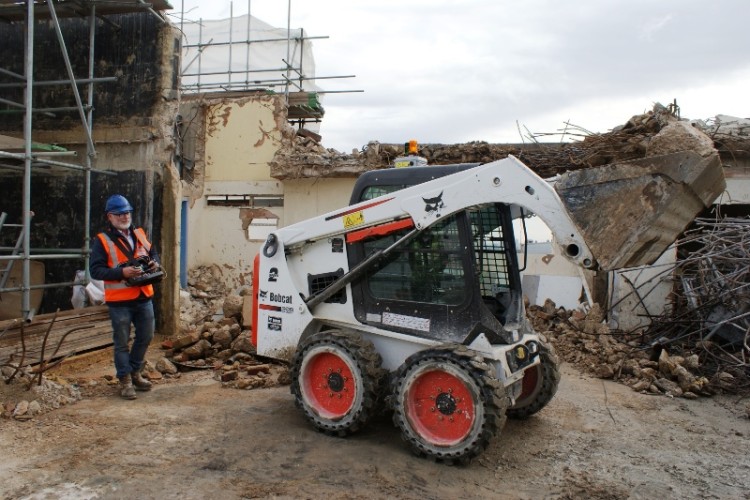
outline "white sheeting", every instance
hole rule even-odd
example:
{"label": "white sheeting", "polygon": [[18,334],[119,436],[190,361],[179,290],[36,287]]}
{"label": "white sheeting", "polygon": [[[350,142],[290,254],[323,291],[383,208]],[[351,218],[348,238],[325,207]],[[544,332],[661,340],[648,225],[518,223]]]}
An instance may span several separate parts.
{"label": "white sheeting", "polygon": [[[224,86],[224,90],[271,89],[277,92],[284,92],[284,78],[287,74],[285,61],[288,53],[292,68],[300,70],[303,77],[315,77],[315,64],[312,49],[312,41],[300,39],[303,29],[291,29],[291,39],[288,45],[286,28],[276,28],[250,15],[248,37],[248,15],[243,15],[231,19],[184,22],[182,84],[186,92],[221,90],[217,84],[232,83]],[[321,91],[314,81],[304,80],[301,89],[291,85],[289,91]],[[289,74],[289,78],[299,84],[299,72],[292,70]],[[209,44],[200,52],[198,48],[185,45]],[[186,76],[197,73],[201,76]],[[229,74],[230,67],[232,72],[242,72]]]}

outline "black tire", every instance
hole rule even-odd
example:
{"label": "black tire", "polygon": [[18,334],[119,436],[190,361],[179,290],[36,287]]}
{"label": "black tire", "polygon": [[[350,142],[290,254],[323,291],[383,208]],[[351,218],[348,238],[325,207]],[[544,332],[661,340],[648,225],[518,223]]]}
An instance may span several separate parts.
{"label": "black tire", "polygon": [[494,369],[483,360],[476,352],[459,345],[452,345],[446,347],[421,351],[409,357],[399,369],[392,381],[392,393],[389,399],[393,412],[393,422],[400,430],[403,438],[417,455],[429,457],[441,462],[452,464],[465,464],[483,452],[504,425],[508,400],[504,387],[494,376]]}
{"label": "black tire", "polygon": [[384,371],[380,368],[381,360],[372,343],[353,332],[325,331],[311,336],[299,345],[292,362],[292,383],[290,389],[295,398],[295,403],[317,430],[334,436],[344,436],[360,430],[376,411]]}
{"label": "black tire", "polygon": [[507,416],[513,419],[525,419],[541,410],[552,400],[557,391],[561,376],[559,366],[559,360],[551,346],[540,342],[540,364],[526,370],[522,383],[523,387],[521,395],[516,400],[515,404],[508,409]]}

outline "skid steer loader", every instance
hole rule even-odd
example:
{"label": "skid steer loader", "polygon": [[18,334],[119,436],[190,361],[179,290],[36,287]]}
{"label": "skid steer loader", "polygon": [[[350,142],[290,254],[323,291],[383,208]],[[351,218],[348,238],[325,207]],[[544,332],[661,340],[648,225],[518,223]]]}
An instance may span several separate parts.
{"label": "skid steer loader", "polygon": [[367,172],[356,181],[349,206],[275,231],[268,238],[254,262],[253,341],[259,355],[290,360],[294,401],[317,430],[341,437],[359,430],[384,407],[393,410],[393,421],[415,453],[448,463],[466,463],[481,453],[504,425],[506,417],[523,418],[538,412],[554,397],[560,377],[558,361],[550,345],[532,329],[525,316],[512,220],[534,213],[547,224],[564,256],[584,268],[606,270],[651,263],[670,245],[704,206],[709,206],[724,189],[723,171],[716,154],[708,157],[687,152],[564,174],[555,180],[544,180],[513,156],[492,163],[431,166],[415,155],[396,159],[397,168]]}

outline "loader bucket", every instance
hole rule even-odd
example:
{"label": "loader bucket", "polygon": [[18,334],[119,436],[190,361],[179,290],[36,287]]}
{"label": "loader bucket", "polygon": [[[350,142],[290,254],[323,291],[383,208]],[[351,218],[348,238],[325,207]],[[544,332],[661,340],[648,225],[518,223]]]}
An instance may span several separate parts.
{"label": "loader bucket", "polygon": [[598,263],[600,269],[609,270],[652,264],[679,236],[700,211],[712,204],[725,188],[724,172],[717,153],[704,157],[692,150],[564,173],[555,184],[555,188]]}

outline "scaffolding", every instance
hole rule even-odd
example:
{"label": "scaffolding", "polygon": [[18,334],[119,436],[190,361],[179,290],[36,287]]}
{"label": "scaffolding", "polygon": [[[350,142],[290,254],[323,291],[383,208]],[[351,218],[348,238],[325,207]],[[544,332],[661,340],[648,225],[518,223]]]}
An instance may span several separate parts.
{"label": "scaffolding", "polygon": [[[151,0],[148,4],[142,0],[43,0],[0,0],[0,23],[25,23],[24,69],[22,73],[0,67],[0,74],[11,82],[0,84],[0,89],[23,88],[23,103],[0,97],[0,104],[24,113],[23,140],[0,136],[0,169],[21,172],[23,177],[21,217],[21,224],[6,223],[7,213],[0,213],[0,233],[4,228],[17,230],[18,238],[14,246],[0,248],[0,294],[21,292],[20,317],[29,323],[36,312],[31,303],[31,292],[36,290],[85,284],[89,281],[88,266],[90,249],[91,173],[95,172],[107,175],[116,175],[112,172],[93,168],[96,150],[92,136],[94,88],[97,83],[116,81],[115,77],[94,77],[94,55],[96,19],[109,22],[105,16],[148,11],[166,23],[161,11],[172,8],[165,0]],[[84,243],[82,248],[30,248],[32,225],[31,196],[32,174],[43,174],[52,170],[80,171],[84,178]],[[40,113],[53,117],[55,113],[77,111],[86,145],[86,155],[80,164],[58,160],[78,157],[76,152],[38,144],[32,140],[33,116]],[[47,20],[54,28],[66,71],[65,75],[57,80],[34,81],[35,23],[40,20]],[[86,18],[89,24],[88,51],[88,75],[82,78],[75,75],[59,20],[66,17]],[[85,263],[85,282],[80,283],[76,281],[38,284],[31,284],[31,262],[51,259],[82,259]],[[33,101],[33,89],[39,86],[70,86],[75,100],[75,106],[36,108]],[[19,261],[22,265],[20,284],[16,286],[7,286],[12,267]],[[86,85],[85,103],[79,90],[78,85]]]}
{"label": "scaffolding", "polygon": [[[283,94],[289,111],[288,116],[290,122],[302,128],[308,123],[319,123],[325,112],[318,96],[330,93],[364,92],[356,89],[338,90],[324,90],[316,84],[320,81],[354,78],[355,75],[316,76],[309,43],[313,40],[328,39],[328,36],[308,36],[303,29],[291,29],[292,0],[287,0],[287,25],[285,29],[274,29],[252,16],[252,0],[247,1],[247,16],[234,17],[234,4],[230,1],[230,18],[220,21],[186,20],[183,1],[179,21],[180,28],[186,40],[183,46],[183,64],[181,70],[180,89],[183,94],[218,92],[242,92],[263,91]],[[269,58],[258,61],[251,58],[251,49],[264,45],[268,47],[275,44],[285,46],[285,55],[278,60],[279,64]],[[207,56],[213,52],[219,54],[213,57],[219,63],[207,68]],[[222,33],[214,34],[204,28],[224,22],[219,27]],[[264,29],[255,29],[261,24]],[[253,37],[254,30],[259,36]]]}

